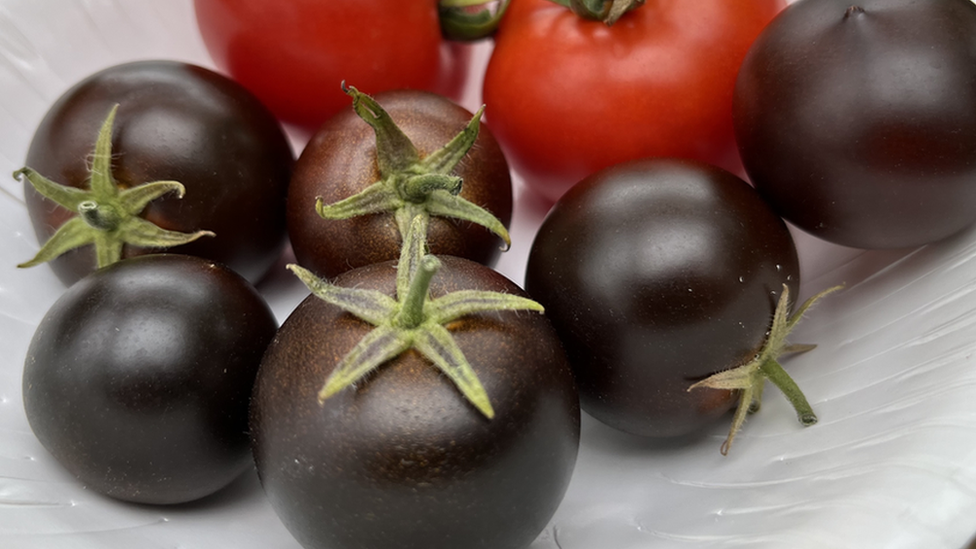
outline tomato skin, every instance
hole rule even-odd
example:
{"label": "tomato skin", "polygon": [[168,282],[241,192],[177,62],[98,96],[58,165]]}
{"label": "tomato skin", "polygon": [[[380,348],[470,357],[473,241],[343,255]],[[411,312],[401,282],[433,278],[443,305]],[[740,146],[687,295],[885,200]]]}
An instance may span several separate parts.
{"label": "tomato skin", "polygon": [[63,466],[90,489],[126,501],[155,504],[179,503],[201,498],[227,485],[252,464],[247,433],[248,402],[262,354],[277,330],[277,320],[258,292],[235,272],[206,259],[176,254],[159,254],[121,260],[88,276],[69,288],[44,317],[30,343],[23,376],[24,405],[31,428],[41,442]]}
{"label": "tomato skin", "polygon": [[[89,76],[69,89],[53,104],[36,129],[25,163],[56,183],[88,189],[89,162],[100,126],[113,105],[119,103],[113,134],[113,174],[122,189],[156,180],[178,180],[186,189],[183,199],[168,194],[150,203],[141,216],[163,228],[183,232],[209,230],[217,234],[167,251],[207,257],[227,265],[252,282],[259,280],[278,259],[286,243],[285,200],[294,160],[289,142],[274,116],[249,92],[226,77],[202,67],[166,60],[145,60],[110,67]],[[25,197],[37,238],[44,243],[73,213],[44,197],[25,181]],[[90,245],[69,252],[48,263],[67,286],[95,270],[95,254]],[[153,250],[125,246],[123,258],[148,253]]]}
{"label": "tomato skin", "polygon": [[733,89],[738,68],[754,38],[785,4],[782,0],[731,1],[727,0],[659,0],[630,11],[611,27],[599,22],[584,20],[567,9],[546,0],[513,0],[500,26],[484,80],[486,118],[516,172],[523,176],[528,186],[553,201],[584,176],[619,162],[649,156],[670,156],[700,159],[738,172],[731,116]]}
{"label": "tomato skin", "polygon": [[393,89],[418,89],[432,91],[455,98],[460,96],[468,69],[470,50],[467,46],[448,43],[441,38],[436,1],[360,0],[321,1],[317,0],[293,0],[286,2],[263,0],[195,0],[194,5],[202,36],[215,64],[257,95],[283,120],[313,130],[330,117],[348,106],[348,99],[339,87],[343,80],[370,94]]}
{"label": "tomato skin", "polygon": [[763,32],[743,64],[736,89],[734,119],[744,165],[754,185],[781,215],[802,229],[833,243],[862,248],[913,248],[951,235],[976,221],[976,73],[976,6],[970,0],[935,0],[923,2],[865,0],[855,3],[861,11],[852,11],[852,2],[828,0],[794,3]]}
{"label": "tomato skin", "polygon": [[686,160],[650,159],[626,163],[595,173],[575,186],[557,202],[541,226],[530,251],[524,288],[545,308],[565,347],[578,382],[583,410],[618,430],[644,436],[667,437],[689,434],[720,417],[734,404],[734,392],[711,389],[688,391],[689,385],[714,373],[749,361],[764,342],[783,283],[795,295],[800,281],[796,249],[787,228],[746,182],[718,168]]}
{"label": "tomato skin", "polygon": [[[317,393],[337,362],[372,329],[370,325],[311,295],[287,318],[262,361],[251,407],[251,431],[259,477],[273,507],[295,537],[308,549],[388,549],[525,548],[536,538],[557,508],[572,475],[579,446],[579,402],[572,375],[557,338],[545,316],[527,312],[495,312],[470,315],[451,322],[449,329],[487,391],[496,415],[489,421],[464,398],[451,381],[417,352],[409,351],[386,363],[364,380],[318,404]],[[515,284],[489,268],[461,258],[440,255],[442,266],[431,283],[431,297],[460,290],[483,290],[525,295]],[[395,295],[395,262],[384,262],[345,272],[334,281],[336,285],[377,290]]]}
{"label": "tomato skin", "polygon": [[[289,237],[299,264],[326,278],[331,278],[345,271],[370,264],[399,258],[402,240],[393,213],[371,214],[344,220],[322,219],[315,210],[316,199],[321,197],[327,205],[358,193],[379,179],[373,129],[347,105],[347,109],[332,118],[319,129],[299,156],[288,191],[287,220]],[[436,151],[453,138],[471,119],[473,114],[443,97],[427,92],[411,90],[396,90],[375,95],[376,99],[423,156]],[[488,210],[507,227],[512,217],[513,193],[509,167],[499,145],[483,123],[477,139],[469,152],[453,172],[464,180],[460,196]],[[428,232],[428,245],[431,253],[458,256],[490,266],[498,258],[503,242],[486,228],[475,224],[432,215]]]}

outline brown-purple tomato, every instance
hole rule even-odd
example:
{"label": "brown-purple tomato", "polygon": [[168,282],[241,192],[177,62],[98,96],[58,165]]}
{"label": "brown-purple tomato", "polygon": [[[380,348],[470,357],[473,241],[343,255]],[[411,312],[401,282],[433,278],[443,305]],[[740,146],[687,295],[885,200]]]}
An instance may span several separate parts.
{"label": "brown-purple tomato", "polygon": [[736,403],[733,391],[709,389],[688,390],[693,383],[715,373],[748,362],[762,346],[784,283],[795,296],[799,285],[798,256],[788,229],[749,185],[729,172],[703,163],[670,159],[649,159],[625,163],[600,171],[577,184],[556,203],[540,228],[530,251],[525,283],[527,291],[544,306],[565,347],[578,382],[583,409],[606,424],[631,434],[659,437],[691,434],[726,413]]}
{"label": "brown-purple tomato", "polygon": [[[579,403],[574,381],[561,346],[546,317],[535,312],[493,312],[465,316],[446,325],[485,388],[496,414],[489,420],[463,397],[454,384],[417,351],[408,351],[379,367],[364,380],[319,403],[317,394],[336,364],[374,327],[311,295],[287,318],[262,361],[251,407],[251,431],[258,472],[273,507],[294,536],[307,548],[350,549],[521,549],[527,547],[546,525],[563,497],[575,464],[579,441]],[[484,290],[525,295],[516,285],[488,267],[461,258],[440,256],[442,266],[431,282],[431,298],[459,290]],[[335,285],[378,290],[394,296],[396,267],[391,261],[350,270],[335,279]]]}
{"label": "brown-purple tomato", "polygon": [[[113,174],[122,189],[157,180],[176,180],[186,187],[183,199],[170,194],[152,201],[141,216],[164,229],[185,232],[209,230],[216,234],[166,251],[204,257],[225,264],[252,282],[258,281],[277,261],[286,242],[285,221],[285,200],[294,157],[289,143],[278,121],[250,92],[232,80],[208,69],[170,60],[146,60],[112,66],[90,76],[71,87],[53,104],[34,133],[25,164],[54,182],[87,189],[95,143],[100,128],[114,103],[119,105],[112,134]],[[25,180],[25,198],[38,239],[45,242],[68,218],[77,215],[41,195]],[[95,254],[90,245],[70,251],[49,263],[61,281],[69,285],[95,269]],[[126,245],[122,257],[159,251]]]}
{"label": "brown-purple tomato", "polygon": [[[377,213],[344,220],[324,220],[317,213],[315,207],[318,198],[328,205],[356,194],[380,179],[376,156],[375,131],[350,108],[333,117],[320,128],[299,156],[288,192],[288,232],[298,263],[323,277],[331,278],[349,269],[398,258],[402,239],[392,213]],[[440,149],[468,124],[474,114],[443,97],[429,92],[401,90],[379,93],[374,98],[413,143],[422,157]],[[503,152],[483,122],[475,144],[453,172],[464,181],[459,196],[487,210],[508,227],[513,205],[511,176]],[[493,264],[503,246],[502,241],[488,229],[473,223],[432,215],[428,235],[430,253],[462,257],[487,265]]]}

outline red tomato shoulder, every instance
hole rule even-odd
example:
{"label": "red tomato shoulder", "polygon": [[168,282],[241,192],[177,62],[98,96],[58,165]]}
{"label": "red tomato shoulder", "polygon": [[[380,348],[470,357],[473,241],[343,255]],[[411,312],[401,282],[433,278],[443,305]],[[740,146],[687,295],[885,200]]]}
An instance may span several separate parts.
{"label": "red tomato shoulder", "polygon": [[662,0],[634,9],[609,28],[601,22],[584,20],[565,8],[546,0],[513,0],[500,26],[483,85],[487,120],[515,170],[524,177],[528,185],[553,201],[580,178],[607,166],[646,156],[671,156],[697,159],[738,171],[731,119],[732,96],[737,71],[750,45],[773,16],[785,6],[784,0],[752,0],[747,3],[724,0]]}
{"label": "red tomato shoulder", "polygon": [[404,2],[396,0],[298,0],[286,2],[263,0],[194,0],[197,20],[204,41],[215,63],[263,100],[283,120],[313,130],[339,110],[348,108],[348,99],[339,86],[344,79],[367,93],[403,88],[422,89],[456,97],[463,87],[469,53],[465,47],[448,44],[441,36],[436,2]]}

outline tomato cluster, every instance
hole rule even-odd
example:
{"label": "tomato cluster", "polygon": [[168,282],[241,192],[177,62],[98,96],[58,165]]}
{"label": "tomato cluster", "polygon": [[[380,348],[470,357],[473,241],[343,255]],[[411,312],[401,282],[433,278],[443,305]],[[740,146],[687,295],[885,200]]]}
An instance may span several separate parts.
{"label": "tomato cluster", "polygon": [[[253,463],[272,507],[306,548],[527,547],[548,523],[568,487],[580,444],[580,409],[613,428],[644,437],[677,437],[701,430],[736,409],[724,454],[748,413],[757,411],[767,379],[784,392],[805,426],[817,421],[812,408],[778,359],[813,347],[786,341],[802,314],[832,287],[795,307],[801,277],[797,249],[786,222],[839,244],[867,247],[911,247],[943,238],[976,221],[976,6],[967,0],[796,0],[695,0],[509,0],[495,12],[466,2],[195,0],[199,28],[215,64],[231,76],[176,61],[143,61],[107,68],[79,82],[55,102],[35,132],[20,178],[41,250],[23,268],[48,262],[68,288],[38,327],[25,363],[22,391],[29,423],[42,444],[89,488],[126,501],[169,504],[198,499],[225,486]],[[525,290],[490,268],[511,241],[513,175],[553,205],[535,234],[525,271]],[[453,103],[467,83],[466,47],[444,37],[498,29],[484,75],[485,119]],[[289,268],[311,293],[280,326],[255,286],[279,262],[288,243],[296,259]],[[282,124],[293,124],[310,137],[296,160]]]}

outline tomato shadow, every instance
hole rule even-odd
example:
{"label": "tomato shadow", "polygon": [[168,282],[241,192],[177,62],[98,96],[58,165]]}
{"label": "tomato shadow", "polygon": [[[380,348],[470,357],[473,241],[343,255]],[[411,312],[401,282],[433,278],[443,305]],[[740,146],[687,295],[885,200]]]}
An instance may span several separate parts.
{"label": "tomato shadow", "polygon": [[256,468],[250,467],[228,485],[214,493],[198,500],[179,505],[173,508],[190,513],[198,513],[207,509],[228,507],[238,505],[243,501],[255,498],[264,498],[265,494],[258,478]]}
{"label": "tomato shadow", "polygon": [[[197,516],[222,509],[228,510],[237,507],[250,505],[255,499],[264,499],[265,495],[257,475],[256,469],[252,466],[245,471],[229,484],[214,493],[199,499],[184,503],[160,505],[141,503],[125,502],[125,505],[151,512],[162,513],[169,519],[183,515],[190,516]],[[103,496],[112,501],[117,501],[107,496]]]}
{"label": "tomato shadow", "polygon": [[[624,432],[609,426],[583,412],[581,426],[581,445],[591,451],[617,456],[638,454],[645,455],[672,453],[679,450],[700,446],[717,440],[713,429],[709,427],[686,435],[674,437],[645,437]],[[732,414],[722,415],[718,421],[729,421]]]}

